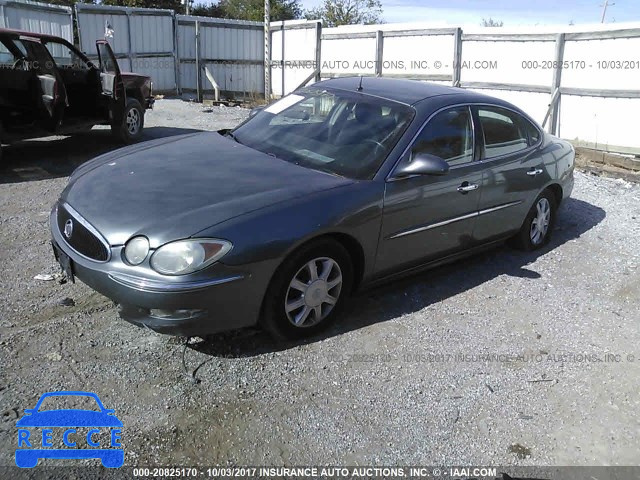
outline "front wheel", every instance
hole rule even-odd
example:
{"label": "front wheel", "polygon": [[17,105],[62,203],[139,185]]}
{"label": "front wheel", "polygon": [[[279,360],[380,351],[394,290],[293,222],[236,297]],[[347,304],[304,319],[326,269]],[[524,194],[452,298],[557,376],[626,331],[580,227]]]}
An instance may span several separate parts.
{"label": "front wheel", "polygon": [[328,239],[315,242],[303,247],[291,255],[276,272],[266,293],[261,325],[277,340],[293,340],[311,336],[328,327],[336,318],[350,292],[353,282],[353,267],[349,254],[343,246],[335,241]]}
{"label": "front wheel", "polygon": [[132,99],[128,99],[126,107],[121,118],[115,120],[111,127],[113,135],[120,141],[126,144],[134,143],[140,139],[142,135],[144,124],[144,110],[138,100]]}
{"label": "front wheel", "polygon": [[529,251],[537,249],[545,245],[549,242],[555,222],[556,210],[557,206],[555,197],[551,191],[545,190],[539,195],[528,213],[520,230],[513,239],[514,246],[522,250]]}

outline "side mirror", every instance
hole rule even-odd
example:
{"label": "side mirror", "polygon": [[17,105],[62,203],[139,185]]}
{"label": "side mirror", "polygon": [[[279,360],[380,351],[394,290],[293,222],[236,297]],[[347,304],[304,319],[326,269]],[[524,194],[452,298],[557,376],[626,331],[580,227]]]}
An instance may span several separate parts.
{"label": "side mirror", "polygon": [[261,106],[250,109],[249,118],[252,118],[265,108],[264,106]]}
{"label": "side mirror", "polygon": [[448,173],[449,169],[449,164],[441,158],[430,154],[422,153],[417,153],[412,156],[411,161],[403,163],[395,172],[395,176],[400,177],[404,177],[412,175],[444,175]]}

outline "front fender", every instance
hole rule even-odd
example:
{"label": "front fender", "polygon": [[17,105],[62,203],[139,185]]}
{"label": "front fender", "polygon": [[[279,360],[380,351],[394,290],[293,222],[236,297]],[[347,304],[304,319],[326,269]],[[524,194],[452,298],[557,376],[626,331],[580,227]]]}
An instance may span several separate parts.
{"label": "front fender", "polygon": [[216,237],[228,239],[233,243],[233,249],[222,259],[222,263],[229,265],[241,265],[270,260],[276,260],[278,264],[299,246],[317,237],[333,233],[339,233],[350,236],[360,244],[364,253],[365,261],[365,275],[374,262],[366,262],[375,258],[381,226],[384,184],[376,181],[364,181],[345,185],[297,199],[289,203],[284,202],[234,218],[198,233],[197,237]]}

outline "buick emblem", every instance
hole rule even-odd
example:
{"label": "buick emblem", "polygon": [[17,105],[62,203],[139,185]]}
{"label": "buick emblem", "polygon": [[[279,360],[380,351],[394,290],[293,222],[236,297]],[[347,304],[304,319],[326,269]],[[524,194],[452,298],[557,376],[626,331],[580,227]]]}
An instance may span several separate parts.
{"label": "buick emblem", "polygon": [[65,223],[64,228],[64,234],[68,240],[69,239],[70,239],[72,235],[73,231],[73,223],[72,219],[68,219]]}

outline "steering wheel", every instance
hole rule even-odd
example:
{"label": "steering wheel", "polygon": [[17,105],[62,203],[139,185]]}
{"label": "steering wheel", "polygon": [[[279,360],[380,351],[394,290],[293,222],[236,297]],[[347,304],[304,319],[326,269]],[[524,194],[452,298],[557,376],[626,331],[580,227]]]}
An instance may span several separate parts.
{"label": "steering wheel", "polygon": [[385,146],[379,142],[375,140],[371,139],[366,139],[362,142],[365,143],[373,143],[376,147],[376,153],[378,149],[385,150]]}
{"label": "steering wheel", "polygon": [[12,68],[14,70],[16,70],[19,64],[25,62],[25,58],[24,57],[20,57],[13,63]]}

